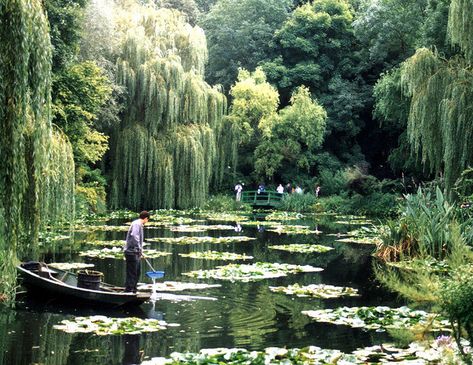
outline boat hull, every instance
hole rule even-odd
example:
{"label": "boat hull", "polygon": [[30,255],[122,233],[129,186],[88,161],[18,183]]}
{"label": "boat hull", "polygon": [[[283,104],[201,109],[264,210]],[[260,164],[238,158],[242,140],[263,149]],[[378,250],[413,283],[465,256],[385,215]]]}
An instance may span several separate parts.
{"label": "boat hull", "polygon": [[50,274],[51,270],[44,272],[35,272],[27,269],[19,265],[17,269],[22,279],[22,283],[29,291],[33,291],[42,295],[48,294],[50,296],[65,297],[93,305],[112,306],[119,306],[138,305],[150,299],[150,293],[145,293],[141,292],[135,293],[124,292],[122,288],[117,288],[107,284],[103,284],[101,289],[95,290],[77,287],[77,278],[75,274],[56,269],[53,270],[54,276]]}

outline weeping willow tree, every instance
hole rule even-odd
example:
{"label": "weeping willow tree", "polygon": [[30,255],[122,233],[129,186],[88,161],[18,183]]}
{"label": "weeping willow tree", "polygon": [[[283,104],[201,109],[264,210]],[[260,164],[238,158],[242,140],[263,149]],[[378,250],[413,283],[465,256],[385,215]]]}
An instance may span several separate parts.
{"label": "weeping willow tree", "polygon": [[14,288],[14,262],[17,253],[36,241],[41,222],[47,219],[56,219],[58,215],[63,216],[72,211],[72,196],[73,164],[70,146],[59,131],[52,131],[50,120],[51,48],[47,22],[39,0],[5,0],[0,3],[0,112],[0,154],[1,158],[0,171],[0,252],[2,256],[0,267],[2,274],[12,280],[2,280],[0,291],[7,294]]}
{"label": "weeping willow tree", "polygon": [[452,0],[449,15],[448,32],[451,43],[460,45],[461,53],[450,59],[444,59],[434,51],[424,48],[417,50],[414,56],[405,61],[401,69],[401,83],[407,95],[411,97],[411,101],[407,129],[409,140],[415,152],[432,171],[438,173],[443,173],[447,191],[450,191],[460,174],[473,160],[473,22],[473,4],[468,0]]}
{"label": "weeping willow tree", "polygon": [[133,11],[138,13],[128,24],[117,66],[117,78],[119,83],[127,88],[128,99],[121,125],[121,130],[114,139],[112,197],[112,206],[135,208],[153,207],[168,208],[176,207],[183,208],[198,206],[204,202],[211,184],[216,185],[221,179],[225,168],[234,156],[233,150],[235,129],[229,124],[224,128],[223,116],[226,112],[226,97],[216,88],[210,87],[203,79],[204,67],[207,57],[206,38],[201,28],[189,26],[179,12],[166,9],[157,9],[150,7],[134,7]]}

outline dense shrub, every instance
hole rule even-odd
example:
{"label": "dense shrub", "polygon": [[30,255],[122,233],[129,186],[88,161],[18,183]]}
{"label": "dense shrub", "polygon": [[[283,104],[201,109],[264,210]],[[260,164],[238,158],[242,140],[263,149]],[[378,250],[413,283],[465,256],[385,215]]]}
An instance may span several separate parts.
{"label": "dense shrub", "polygon": [[204,205],[203,209],[217,212],[240,211],[251,211],[251,207],[247,204],[242,203],[236,201],[234,196],[230,196],[221,194],[209,197]]}
{"label": "dense shrub", "polygon": [[104,186],[76,186],[75,203],[76,201],[76,210],[77,216],[86,216],[90,214],[90,213],[101,214],[106,212],[106,194]]}
{"label": "dense shrub", "polygon": [[302,194],[292,193],[294,194],[289,194],[284,197],[280,209],[285,211],[306,212],[312,212],[316,210],[315,206],[317,199],[314,194],[310,193],[306,193]]}
{"label": "dense shrub", "polygon": [[452,324],[453,332],[455,338],[463,355],[469,364],[471,364],[471,354],[466,354],[463,350],[460,339],[466,337],[473,344],[473,268],[469,265],[464,265],[455,269],[452,273],[450,278],[443,283],[440,290],[440,301],[442,308]]}

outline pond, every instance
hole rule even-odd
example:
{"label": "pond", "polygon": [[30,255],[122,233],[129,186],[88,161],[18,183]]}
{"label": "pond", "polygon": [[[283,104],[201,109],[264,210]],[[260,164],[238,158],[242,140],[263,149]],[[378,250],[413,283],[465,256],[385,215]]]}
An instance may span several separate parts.
{"label": "pond", "polygon": [[[241,216],[195,214],[174,212],[170,213],[161,212],[145,229],[146,248],[171,253],[150,259],[153,268],[165,271],[165,277],[159,280],[213,285],[199,289],[170,292],[154,302],[148,302],[137,308],[105,310],[85,308],[76,304],[20,295],[15,309],[1,308],[0,313],[0,364],[106,364],[137,363],[157,356],[168,356],[173,352],[197,352],[203,348],[232,347],[261,351],[269,347],[299,348],[312,345],[327,349],[336,349],[349,353],[359,348],[382,343],[389,339],[387,332],[377,331],[316,321],[301,312],[342,307],[389,305],[399,307],[392,295],[383,291],[373,279],[371,260],[372,245],[337,241],[346,233],[367,225],[363,220],[336,216],[307,216],[294,220],[286,220],[289,216]],[[130,218],[115,218],[107,221],[95,222],[76,230],[72,238],[65,232],[55,240],[50,237],[41,247],[44,262],[79,262],[93,264],[95,269],[104,273],[104,281],[122,286],[125,274],[125,262],[121,259],[84,256],[87,251],[108,248],[124,239]],[[157,319],[173,325],[159,331],[134,335],[127,334],[99,336],[92,333],[67,333],[55,328],[62,320],[91,315],[102,315],[114,318],[137,317],[143,319]],[[197,274],[185,274],[232,264],[250,265],[257,262],[307,265],[324,270],[290,273],[282,276],[252,280],[222,280],[212,277],[196,278]],[[332,298],[290,295],[274,288],[294,285],[305,286],[320,284],[353,288],[350,295]],[[206,251],[235,253],[227,257]],[[210,242],[202,237],[228,237]],[[141,282],[150,284],[150,280],[142,273]],[[315,247],[307,252],[293,252],[306,249],[308,244]],[[149,270],[143,261],[142,271]]]}

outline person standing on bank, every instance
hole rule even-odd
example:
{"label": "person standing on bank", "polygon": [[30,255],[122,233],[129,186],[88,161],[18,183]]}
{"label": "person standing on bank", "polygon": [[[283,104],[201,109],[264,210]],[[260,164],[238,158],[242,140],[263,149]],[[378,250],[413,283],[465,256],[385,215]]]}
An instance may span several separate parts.
{"label": "person standing on bank", "polygon": [[127,234],[124,251],[126,262],[126,269],[125,292],[137,292],[137,285],[141,272],[141,258],[144,257],[143,252],[144,231],[143,226],[149,221],[150,213],[146,211],[142,211],[139,216],[139,218],[132,222]]}

